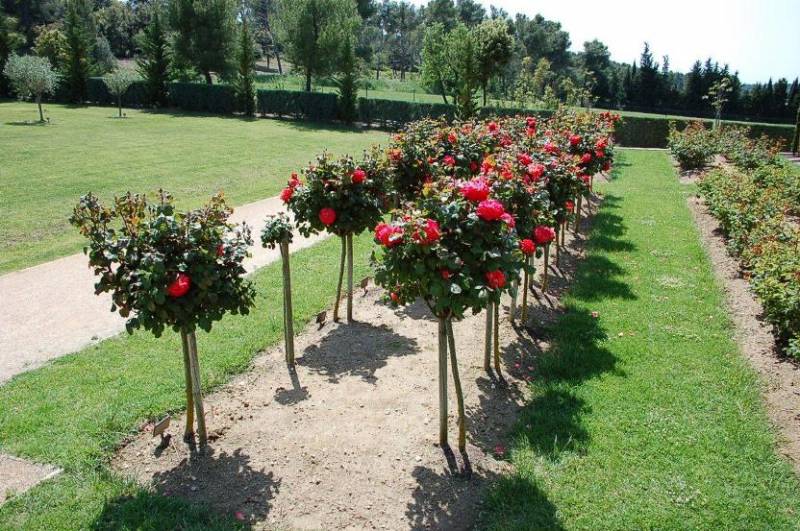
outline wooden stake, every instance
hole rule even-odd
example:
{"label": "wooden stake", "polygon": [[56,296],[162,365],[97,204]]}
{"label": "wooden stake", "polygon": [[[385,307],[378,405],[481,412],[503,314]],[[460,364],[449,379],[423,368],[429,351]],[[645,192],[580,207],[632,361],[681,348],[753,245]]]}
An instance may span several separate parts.
{"label": "wooden stake", "polygon": [[336,299],[335,301],[333,318],[334,322],[338,322],[339,318],[339,305],[340,301],[346,256],[346,235],[341,235],[341,252],[339,274],[337,286]]}
{"label": "wooden stake", "polygon": [[493,326],[493,305],[490,301],[486,309],[486,319],[485,342],[484,371],[488,372],[491,367],[492,346]]}
{"label": "wooden stake", "polygon": [[557,224],[556,230],[555,247],[555,263],[556,267],[559,267],[560,259],[560,229],[561,225]]}
{"label": "wooden stake", "polygon": [[284,330],[285,342],[285,357],[287,365],[291,366],[295,364],[294,355],[293,311],[292,301],[289,245],[287,241],[283,241],[280,245],[283,267],[284,293],[284,322],[285,326]]}
{"label": "wooden stake", "polygon": [[517,279],[512,282],[511,294],[510,292],[511,298],[509,310],[509,320],[513,323],[516,316],[517,299],[519,286]]}
{"label": "wooden stake", "polygon": [[458,444],[459,449],[463,454],[466,450],[466,422],[464,408],[464,401],[458,368],[456,351],[452,323],[452,319],[448,318],[446,322],[447,334],[449,346],[452,373],[453,377],[457,400],[458,412],[458,425],[459,429]]}
{"label": "wooden stake", "polygon": [[528,257],[526,257],[525,262],[525,266],[523,276],[523,281],[522,308],[521,321],[524,327],[527,323],[527,316],[528,306],[527,302],[528,298],[529,278],[528,268],[531,259]]}
{"label": "wooden stake", "polygon": [[499,337],[499,302],[493,304],[494,316],[493,328],[494,360],[494,364],[496,375],[499,379],[501,376],[500,360]]}
{"label": "wooden stake", "polygon": [[187,408],[186,413],[186,423],[184,435],[184,440],[188,442],[192,441],[194,436],[194,406],[192,386],[191,366],[189,344],[186,330],[181,330],[181,339],[184,358],[185,380],[185,387]]}
{"label": "wooden stake", "polygon": [[440,317],[439,322],[439,396],[440,418],[440,424],[439,443],[442,448],[446,447],[448,443],[447,425],[448,417],[447,388],[447,329],[445,319]]}
{"label": "wooden stake", "polygon": [[575,220],[574,231],[575,235],[578,235],[580,230],[580,225],[582,205],[582,201],[583,195],[578,195],[577,201],[576,212],[576,216]]}
{"label": "wooden stake", "polygon": [[351,234],[346,235],[347,241],[347,268],[348,282],[347,305],[347,322],[352,324],[353,320],[353,242],[353,235]]}
{"label": "wooden stake", "polygon": [[201,381],[199,369],[199,362],[197,352],[196,336],[194,331],[188,333],[189,355],[191,371],[192,389],[197,420],[200,452],[203,452],[207,446],[207,435],[204,411],[203,406],[201,388]]}
{"label": "wooden stake", "polygon": [[541,290],[544,294],[548,288],[549,262],[549,253],[550,245],[549,243],[545,245],[544,252],[544,259],[542,279]]}

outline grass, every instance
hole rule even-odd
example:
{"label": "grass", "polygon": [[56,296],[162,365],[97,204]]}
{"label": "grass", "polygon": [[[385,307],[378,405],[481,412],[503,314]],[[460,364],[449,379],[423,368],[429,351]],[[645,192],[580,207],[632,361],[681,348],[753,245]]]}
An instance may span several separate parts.
{"label": "grass", "polygon": [[491,493],[482,527],[497,530],[536,529],[797,529],[800,524],[800,486],[789,464],[775,454],[776,437],[766,417],[757,376],[736,347],[720,288],[716,283],[684,199],[691,190],[679,184],[665,152],[624,151],[618,178],[602,188],[607,197],[594,223],[586,259],[581,263],[562,318],[550,331],[553,348],[539,360],[530,399],[523,411],[509,447],[514,472],[500,481]]}
{"label": "grass", "polygon": [[276,195],[285,183],[290,172],[300,169],[325,149],[334,153],[360,155],[363,149],[386,138],[385,133],[357,131],[341,127],[268,120],[246,120],[238,118],[126,110],[128,119],[113,119],[115,110],[110,108],[46,105],[51,124],[42,127],[17,125],[36,118],[36,107],[30,103],[0,102],[0,144],[3,148],[0,181],[0,273],[16,270],[79,251],[82,243],[77,232],[66,222],[80,195],[92,191],[105,199],[129,191],[154,193],[160,186],[174,194],[179,205],[195,208],[218,190],[223,190],[231,203],[236,205]]}
{"label": "grass", "polygon": [[[129,336],[123,335],[62,358],[41,369],[20,375],[0,388],[0,451],[63,467],[64,473],[54,481],[46,482],[0,507],[0,529],[203,529],[235,526],[232,515],[218,515],[208,509],[158,495],[127,482],[106,467],[114,448],[146,420],[160,418],[167,412],[181,411],[185,404],[180,336],[169,331],[159,340],[142,331]],[[280,263],[274,263],[253,275],[258,294],[255,308],[249,316],[229,316],[216,324],[210,334],[198,332],[198,344],[205,392],[229,380],[231,376],[247,369],[256,352],[279,341],[282,336],[282,289]],[[332,238],[292,256],[294,317],[298,325],[308,322],[310,318],[333,301],[340,243]],[[355,240],[356,279],[366,276],[372,236],[366,233]],[[234,470],[242,470],[247,464],[234,462]]]}

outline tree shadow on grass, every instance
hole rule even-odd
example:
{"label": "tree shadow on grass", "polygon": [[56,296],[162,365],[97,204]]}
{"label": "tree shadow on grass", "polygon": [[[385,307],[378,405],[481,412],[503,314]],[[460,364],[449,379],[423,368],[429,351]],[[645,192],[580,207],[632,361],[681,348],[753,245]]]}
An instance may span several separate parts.
{"label": "tree shadow on grass", "polygon": [[308,346],[301,357],[296,360],[298,364],[327,377],[329,382],[336,383],[344,376],[357,376],[372,384],[377,382],[376,371],[387,365],[387,359],[392,356],[404,356],[417,353],[419,349],[416,340],[399,335],[384,325],[376,326],[366,323],[356,322],[351,324],[335,326],[318,344]]}
{"label": "tree shadow on grass", "polygon": [[151,478],[152,490],[141,490],[132,496],[124,496],[108,501],[92,527],[94,529],[236,529],[249,528],[255,523],[265,520],[271,507],[271,500],[281,487],[281,480],[274,478],[273,473],[255,469],[250,466],[250,457],[240,449],[232,453],[211,454],[189,460],[185,459],[176,467],[164,472],[158,472]]}

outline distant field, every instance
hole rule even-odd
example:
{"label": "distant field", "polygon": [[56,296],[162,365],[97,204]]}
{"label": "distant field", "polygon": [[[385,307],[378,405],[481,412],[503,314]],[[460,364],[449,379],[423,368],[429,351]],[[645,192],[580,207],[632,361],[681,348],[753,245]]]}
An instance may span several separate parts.
{"label": "distant field", "polygon": [[46,112],[52,123],[45,126],[19,124],[37,118],[35,106],[29,103],[1,102],[0,107],[0,144],[2,151],[0,180],[0,273],[19,269],[79,251],[82,241],[67,220],[80,195],[92,191],[106,199],[128,191],[154,193],[160,186],[173,193],[181,206],[196,207],[218,190],[223,190],[233,206],[277,194],[292,171],[300,168],[324,150],[357,155],[369,145],[383,141],[385,133],[356,131],[341,127],[269,120],[248,121],[239,118],[126,110],[128,119],[115,119],[111,108],[46,105]]}

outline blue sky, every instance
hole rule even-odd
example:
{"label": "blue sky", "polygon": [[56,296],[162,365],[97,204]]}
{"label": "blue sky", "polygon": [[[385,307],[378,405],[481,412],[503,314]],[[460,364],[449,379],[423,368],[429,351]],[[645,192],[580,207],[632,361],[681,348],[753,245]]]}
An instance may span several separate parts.
{"label": "blue sky", "polygon": [[[672,70],[687,71],[695,60],[710,56],[738,71],[743,82],[749,83],[785,77],[791,80],[800,75],[800,0],[671,0],[653,1],[639,0],[495,0],[480,2],[487,6],[493,4],[513,14],[520,12],[532,16],[539,12],[548,19],[559,21],[570,34],[573,50],[581,49],[584,41],[598,38],[608,46],[614,60],[628,62],[637,59],[646,40],[657,58],[668,53]],[[413,0],[416,5],[427,3],[422,0]]]}

